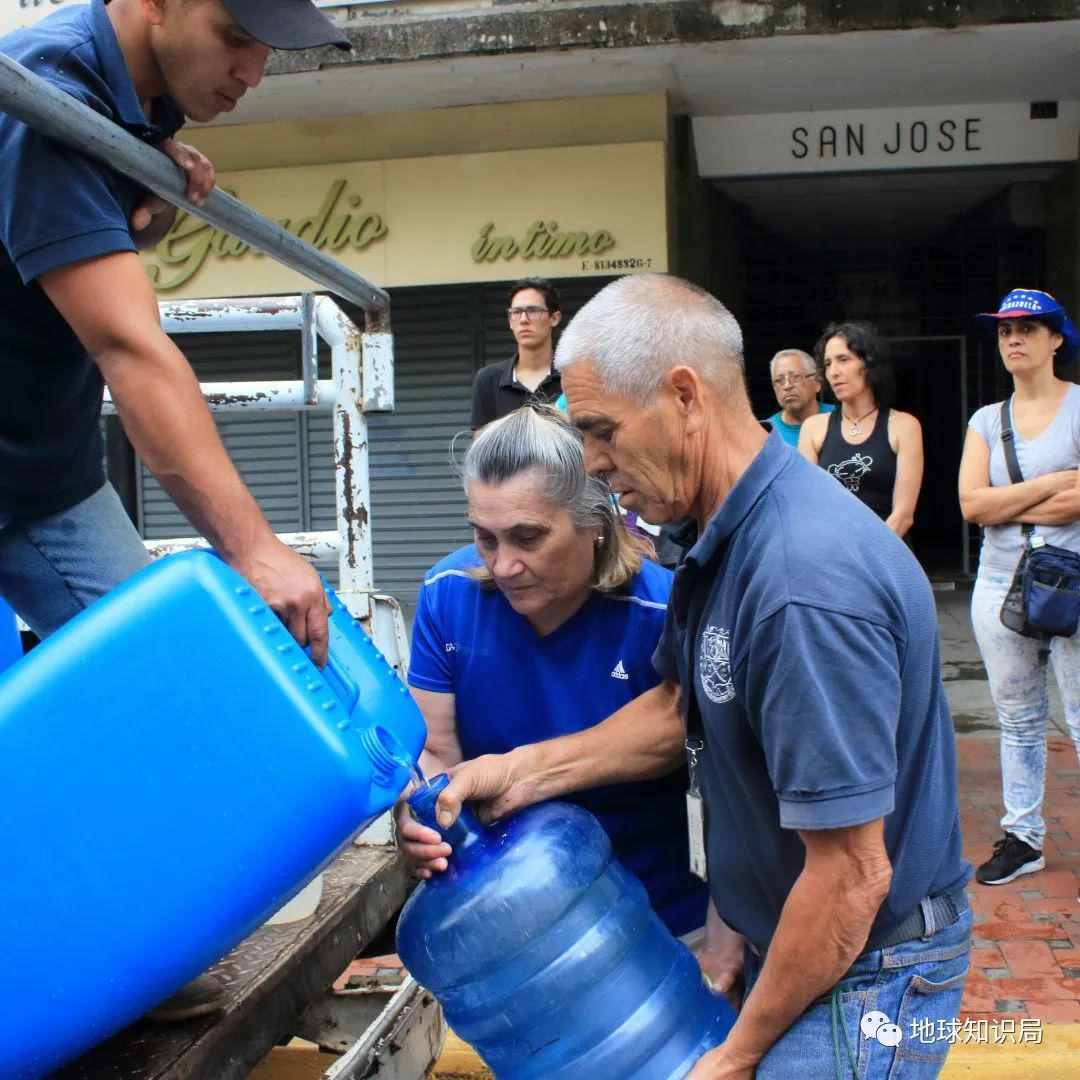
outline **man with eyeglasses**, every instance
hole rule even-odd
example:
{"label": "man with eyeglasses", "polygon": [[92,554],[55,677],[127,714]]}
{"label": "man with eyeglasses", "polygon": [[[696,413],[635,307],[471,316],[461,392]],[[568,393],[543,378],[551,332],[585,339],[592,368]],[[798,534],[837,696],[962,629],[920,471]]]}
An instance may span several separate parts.
{"label": "man with eyeglasses", "polygon": [[530,402],[554,403],[561,394],[561,379],[553,364],[553,331],[561,320],[559,294],[550,281],[540,278],[524,278],[511,287],[508,300],[508,323],[517,344],[517,351],[510,359],[484,366],[474,377],[471,427],[474,431]]}
{"label": "man with eyeglasses", "polygon": [[774,426],[786,443],[797,448],[801,424],[813,414],[835,412],[835,405],[820,403],[818,398],[821,388],[821,381],[813,357],[800,349],[784,349],[777,353],[770,362],[771,380],[780,410],[767,419]]}

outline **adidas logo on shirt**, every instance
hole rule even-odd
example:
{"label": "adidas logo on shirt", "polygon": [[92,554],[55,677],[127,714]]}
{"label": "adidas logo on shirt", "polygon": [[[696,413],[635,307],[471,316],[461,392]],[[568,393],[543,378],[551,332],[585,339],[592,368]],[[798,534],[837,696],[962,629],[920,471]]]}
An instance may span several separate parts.
{"label": "adidas logo on shirt", "polygon": [[610,673],[612,678],[623,680],[629,680],[629,675],[625,668],[621,659],[620,659]]}

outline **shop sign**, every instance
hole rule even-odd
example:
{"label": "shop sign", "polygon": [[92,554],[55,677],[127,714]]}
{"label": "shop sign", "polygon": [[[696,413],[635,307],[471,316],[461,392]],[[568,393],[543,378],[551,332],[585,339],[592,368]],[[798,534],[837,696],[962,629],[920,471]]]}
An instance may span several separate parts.
{"label": "shop sign", "polygon": [[480,235],[471,248],[471,259],[476,263],[512,260],[519,257],[524,259],[581,257],[606,252],[617,245],[614,236],[607,230],[561,230],[556,220],[536,220],[520,238],[495,233],[495,222],[488,222],[480,230]]}
{"label": "shop sign", "polygon": [[[498,280],[525,275],[568,277],[668,269],[666,151],[662,141],[295,166],[220,173],[220,187],[356,272],[385,288]],[[181,213],[161,244],[142,256],[159,296],[170,299],[291,293],[311,288],[309,281],[192,214]]]}
{"label": "shop sign", "polygon": [[[280,219],[279,224],[288,232],[311,243],[315,248],[337,254],[347,247],[360,252],[387,236],[388,227],[381,214],[366,211],[362,195],[347,192],[347,180],[335,179],[330,185],[317,212],[306,216]],[[167,292],[180,288],[202,269],[210,257],[221,260],[240,259],[246,256],[262,258],[262,253],[251,249],[247,244],[187,213],[180,212],[172,228],[155,250],[157,262],[147,267],[156,289]]]}
{"label": "shop sign", "polygon": [[1075,160],[1080,126],[1080,102],[1060,102],[1041,110],[1025,102],[907,109],[886,109],[778,114],[745,117],[706,117],[693,120],[700,173],[711,178],[786,174],[1010,164],[1026,164]]}

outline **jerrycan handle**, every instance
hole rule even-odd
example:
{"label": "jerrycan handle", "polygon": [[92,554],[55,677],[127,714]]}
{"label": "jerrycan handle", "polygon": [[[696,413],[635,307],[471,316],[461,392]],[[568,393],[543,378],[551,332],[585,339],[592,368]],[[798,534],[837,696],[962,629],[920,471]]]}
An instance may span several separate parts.
{"label": "jerrycan handle", "polygon": [[[358,702],[360,694],[359,687],[345,666],[337,659],[336,652],[340,654],[340,647],[335,651],[335,642],[340,643],[343,639],[343,632],[331,619],[329,623],[328,660],[321,673],[330,688],[339,699],[347,715],[351,715]],[[309,645],[304,652],[310,657],[311,650]]]}

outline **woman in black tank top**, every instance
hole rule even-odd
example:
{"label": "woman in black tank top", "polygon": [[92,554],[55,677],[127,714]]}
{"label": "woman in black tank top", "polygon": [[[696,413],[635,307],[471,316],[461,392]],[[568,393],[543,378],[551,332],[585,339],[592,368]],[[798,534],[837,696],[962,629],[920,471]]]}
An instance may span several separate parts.
{"label": "woman in black tank top", "polygon": [[894,387],[891,370],[884,361],[882,345],[873,327],[865,323],[830,324],[814,350],[839,407],[837,412],[810,417],[803,425],[798,449],[811,462],[822,466],[902,537],[911,529],[922,478],[923,454],[921,427],[915,416],[891,408]]}

